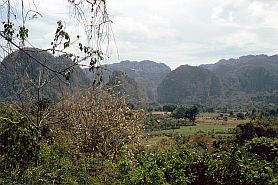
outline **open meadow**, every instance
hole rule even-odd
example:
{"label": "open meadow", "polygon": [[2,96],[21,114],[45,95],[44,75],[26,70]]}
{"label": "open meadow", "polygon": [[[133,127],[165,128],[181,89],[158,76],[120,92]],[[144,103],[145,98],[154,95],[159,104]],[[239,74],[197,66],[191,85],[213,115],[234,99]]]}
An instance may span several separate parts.
{"label": "open meadow", "polygon": [[[248,119],[243,120],[239,120],[233,117],[228,117],[230,116],[220,113],[200,113],[197,117],[196,121],[196,125],[192,126],[191,125],[183,126],[178,127],[180,128],[173,129],[159,130],[153,131],[148,133],[149,137],[147,141],[147,145],[153,146],[156,145],[162,141],[165,140],[169,139],[169,136],[179,135],[186,136],[190,136],[198,134],[204,134],[209,135],[214,138],[221,137],[228,137],[233,135],[234,133],[234,129],[237,125],[247,123],[251,121]],[[225,116],[227,119],[223,119]]]}

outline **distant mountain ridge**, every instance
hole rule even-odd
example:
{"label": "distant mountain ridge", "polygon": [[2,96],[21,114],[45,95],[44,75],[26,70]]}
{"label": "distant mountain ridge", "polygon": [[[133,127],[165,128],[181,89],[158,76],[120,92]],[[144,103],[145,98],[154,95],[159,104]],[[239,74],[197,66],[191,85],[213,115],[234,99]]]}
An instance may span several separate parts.
{"label": "distant mountain ridge", "polygon": [[[211,105],[231,105],[233,106],[241,104],[256,104],[258,103],[257,99],[265,99],[261,97],[264,93],[270,101],[261,103],[278,103],[278,55],[269,56],[265,55],[249,55],[247,56],[243,56],[238,59],[221,60],[214,64],[210,64],[200,65],[199,67],[181,66],[167,75],[159,86],[158,93],[160,102],[165,103],[205,103]],[[209,89],[215,89],[216,93],[214,97],[207,93]],[[213,78],[214,83],[212,84],[207,81],[212,78]],[[172,99],[169,98],[171,94]]]}
{"label": "distant mountain ridge", "polygon": [[220,81],[218,77],[212,72],[206,69],[199,67],[186,65],[182,65],[168,74],[164,79],[158,87],[158,95],[160,103],[170,103],[181,104],[185,103],[192,104],[203,104],[212,99],[222,96],[222,86]]}
{"label": "distant mountain ridge", "polygon": [[[141,61],[124,61],[117,63],[107,65],[107,70],[103,71],[104,80],[106,84],[111,84],[116,86],[115,91],[124,93],[131,98],[132,102],[140,101],[144,103],[159,102],[165,104],[169,103],[182,104],[201,104],[213,106],[260,106],[264,104],[278,104],[278,55],[269,56],[265,55],[249,55],[240,57],[237,59],[220,60],[214,64],[205,64],[197,67],[185,65],[179,67],[173,71],[165,64],[147,60]],[[62,90],[70,91],[82,87],[88,86],[93,77],[94,73],[89,72],[89,70],[76,67],[71,73],[71,78],[65,84],[57,77],[37,63],[25,53],[21,51],[17,51],[4,58],[0,65],[0,99],[4,100],[16,98],[25,98],[27,101],[29,96],[35,96],[37,83],[40,75],[47,84],[41,89],[42,97],[54,99],[59,99]],[[52,68],[59,70],[63,69],[67,66],[72,65],[72,61],[64,56],[55,57],[50,53],[34,48],[27,48],[26,51],[36,58]],[[122,86],[118,86],[118,81],[122,82]]]}
{"label": "distant mountain ridge", "polygon": [[265,92],[263,91],[271,92],[278,89],[278,55],[269,56],[265,55],[247,55],[249,56],[244,56],[237,59],[221,60],[217,63],[212,65],[202,65],[201,67],[205,68],[213,72],[220,77],[225,87],[228,91],[242,91],[248,93]]}
{"label": "distant mountain ridge", "polygon": [[[145,93],[150,101],[156,101],[157,99],[157,87],[158,85],[162,80],[171,70],[166,64],[162,63],[157,63],[153,61],[148,60],[144,60],[139,62],[137,61],[132,61],[126,60],[119,63],[108,64],[106,68],[107,69],[103,71],[104,77],[104,79],[108,79],[112,75],[113,71],[121,71],[126,73],[128,77],[133,78],[138,85],[141,90],[145,91]],[[92,73],[88,72],[88,69],[83,69],[87,76],[92,79],[93,78]]]}

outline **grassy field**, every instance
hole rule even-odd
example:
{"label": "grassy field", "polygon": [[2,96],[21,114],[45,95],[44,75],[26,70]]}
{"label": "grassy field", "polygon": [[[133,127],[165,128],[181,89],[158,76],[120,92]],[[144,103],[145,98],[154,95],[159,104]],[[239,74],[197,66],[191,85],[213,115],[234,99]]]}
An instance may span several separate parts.
{"label": "grassy field", "polygon": [[248,119],[244,120],[238,120],[235,118],[228,117],[228,115],[227,114],[223,114],[224,117],[227,117],[227,121],[222,120],[219,113],[200,113],[197,118],[197,124],[199,124],[204,125],[202,124],[209,125],[227,125],[235,127],[235,126],[239,124],[247,123],[251,120]]}
{"label": "grassy field", "polygon": [[249,120],[238,120],[234,118],[228,117],[227,121],[221,120],[223,119],[218,119],[219,115],[220,114],[214,113],[202,113],[198,115],[196,122],[196,126],[182,126],[178,129],[174,129],[155,131],[148,134],[151,136],[148,140],[148,145],[149,143],[152,147],[164,139],[168,139],[167,135],[170,134],[178,134],[186,136],[194,135],[198,133],[201,133],[212,134],[215,136],[223,136],[232,135],[233,129],[234,128],[239,124],[241,124],[249,122]]}
{"label": "grassy field", "polygon": [[153,132],[155,134],[161,133],[164,134],[171,133],[175,133],[185,135],[192,135],[201,132],[207,133],[212,132],[221,134],[226,133],[228,133],[229,130],[236,127],[226,125],[198,125],[194,126],[184,126],[180,127],[180,129],[165,130]]}

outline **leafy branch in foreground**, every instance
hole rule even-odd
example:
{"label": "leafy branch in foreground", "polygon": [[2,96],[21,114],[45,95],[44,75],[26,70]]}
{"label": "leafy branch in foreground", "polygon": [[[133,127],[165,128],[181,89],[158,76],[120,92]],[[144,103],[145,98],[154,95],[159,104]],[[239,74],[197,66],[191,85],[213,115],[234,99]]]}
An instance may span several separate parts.
{"label": "leafy branch in foreground", "polygon": [[[57,22],[57,28],[52,42],[49,48],[44,49],[39,47],[42,51],[50,51],[56,55],[63,55],[73,60],[73,65],[67,66],[63,69],[58,71],[45,64],[44,62],[38,59],[33,59],[44,68],[52,72],[63,76],[67,79],[69,78],[71,69],[78,65],[85,65],[81,62],[87,61],[90,71],[99,71],[101,64],[101,62],[105,60],[105,55],[106,51],[103,51],[103,48],[109,48],[109,42],[112,30],[111,25],[112,22],[109,17],[107,12],[105,0],[96,0],[90,1],[86,0],[66,0],[72,13],[68,15],[69,19],[72,18],[76,22],[73,30],[69,30],[65,27],[67,23],[60,20],[52,20]],[[2,16],[1,21],[3,26],[0,30],[0,36],[1,40],[0,45],[0,58],[4,58],[8,55],[16,50],[20,50],[28,54],[24,48],[29,47],[36,47],[32,41],[29,33],[32,27],[28,27],[28,20],[41,21],[36,19],[42,19],[43,15],[37,10],[36,1],[26,0],[22,0],[19,6],[18,1],[8,0],[10,1],[3,0],[0,7],[1,11],[6,13],[5,19]],[[76,30],[81,29],[80,33]]]}

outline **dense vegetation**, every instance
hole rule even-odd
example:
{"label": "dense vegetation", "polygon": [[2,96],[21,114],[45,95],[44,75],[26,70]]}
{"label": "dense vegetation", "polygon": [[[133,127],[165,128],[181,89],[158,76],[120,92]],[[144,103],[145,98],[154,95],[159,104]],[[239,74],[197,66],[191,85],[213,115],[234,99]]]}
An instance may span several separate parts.
{"label": "dense vegetation", "polygon": [[143,130],[144,126],[153,127],[157,125],[149,125],[150,121],[140,110],[133,110],[128,107],[125,102],[106,91],[89,89],[74,96],[66,98],[58,104],[52,104],[45,109],[45,116],[37,126],[36,115],[31,114],[27,117],[4,103],[0,106],[0,161],[1,167],[0,184],[142,184],[245,184],[249,185],[262,184],[276,184],[278,180],[278,130],[277,117],[258,116],[247,124],[240,124],[235,128],[233,137],[225,137],[217,138],[202,132],[194,136],[168,135],[168,139],[162,141],[157,145],[149,148],[144,142],[146,135]]}

